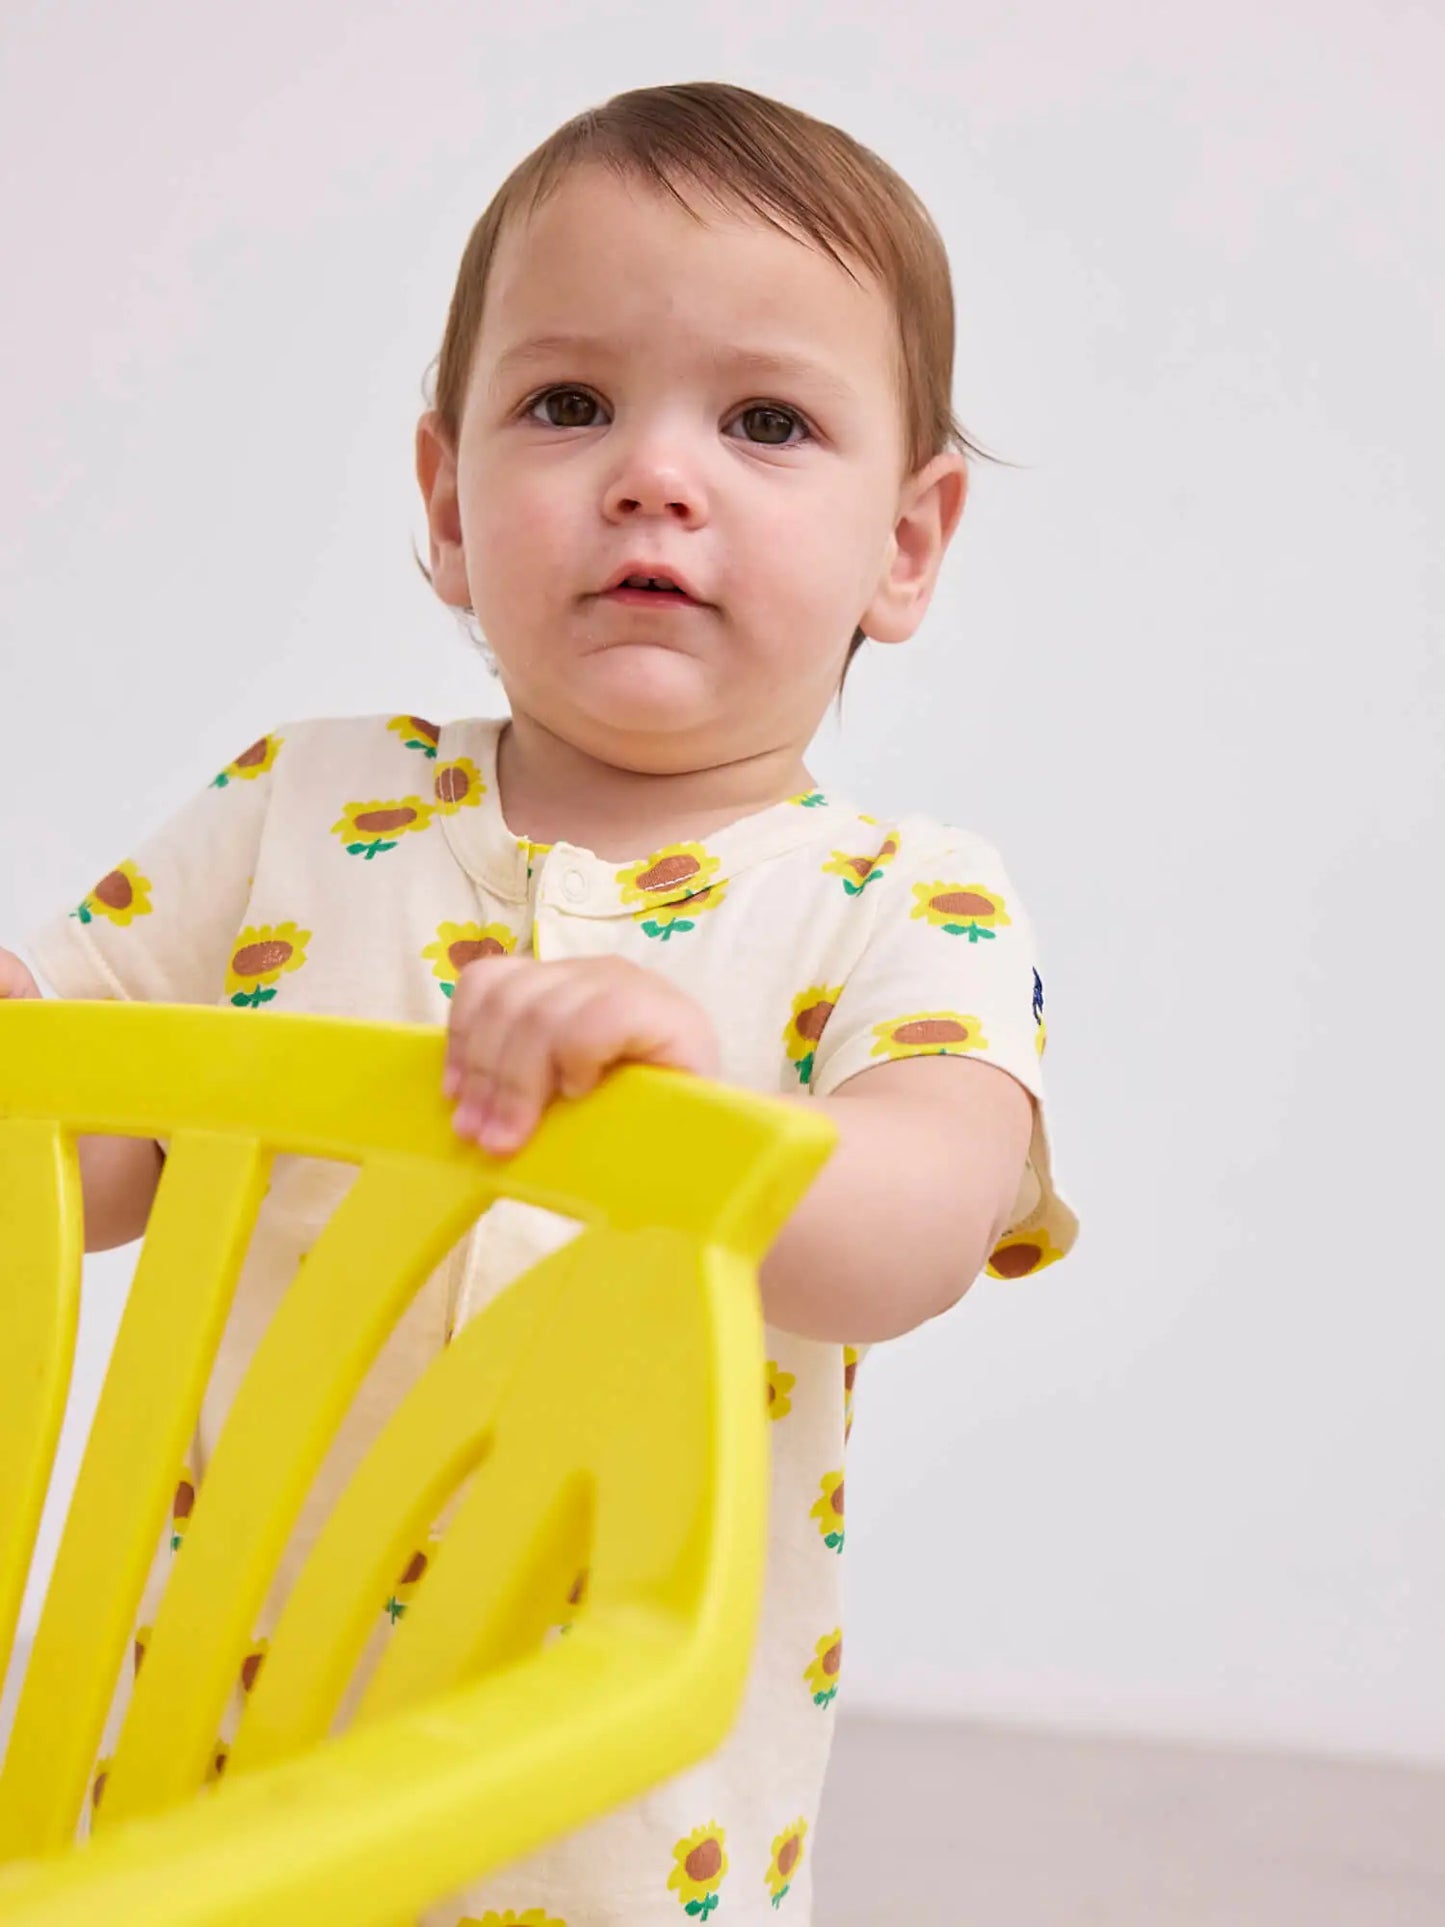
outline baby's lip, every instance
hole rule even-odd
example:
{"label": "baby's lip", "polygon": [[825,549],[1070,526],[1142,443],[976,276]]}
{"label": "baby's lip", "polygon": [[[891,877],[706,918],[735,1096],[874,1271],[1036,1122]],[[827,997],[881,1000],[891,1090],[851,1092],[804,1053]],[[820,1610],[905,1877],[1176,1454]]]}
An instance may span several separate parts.
{"label": "baby's lip", "polygon": [[599,593],[606,595],[624,587],[630,578],[647,579],[659,579],[672,585],[673,589],[689,601],[699,602],[703,600],[685,575],[676,568],[658,560],[633,559],[623,564],[610,578]]}

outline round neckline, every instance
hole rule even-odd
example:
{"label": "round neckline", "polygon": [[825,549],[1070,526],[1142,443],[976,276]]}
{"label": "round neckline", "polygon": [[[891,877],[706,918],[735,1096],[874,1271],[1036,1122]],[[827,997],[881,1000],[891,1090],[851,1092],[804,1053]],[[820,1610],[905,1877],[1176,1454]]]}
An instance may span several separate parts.
{"label": "round neckline", "polygon": [[[587,877],[590,914],[635,916],[636,903],[622,900],[619,887],[630,876],[648,873],[674,853],[701,848],[708,858],[706,883],[716,886],[763,861],[839,834],[841,824],[857,822],[859,814],[852,806],[815,790],[802,797],[786,799],[732,820],[707,836],[659,846],[623,860],[606,860],[590,850],[561,841],[552,844],[542,865]],[[480,778],[479,801],[442,815],[442,826],[457,860],[473,879],[506,901],[524,903],[530,895],[529,850],[537,847],[535,840],[515,836],[503,818],[497,772],[498,743],[508,718],[462,718],[443,725],[438,734],[437,768],[466,759]],[[665,904],[684,900],[699,889],[699,877],[681,873],[676,885],[647,886],[648,903]],[[597,892],[605,878],[611,892]]]}

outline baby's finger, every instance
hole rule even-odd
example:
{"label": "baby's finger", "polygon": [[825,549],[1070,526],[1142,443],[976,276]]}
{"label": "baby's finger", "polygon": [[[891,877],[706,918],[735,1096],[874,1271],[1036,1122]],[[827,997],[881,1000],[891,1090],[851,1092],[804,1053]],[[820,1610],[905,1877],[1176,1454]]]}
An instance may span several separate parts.
{"label": "baby's finger", "polygon": [[488,1041],[496,1026],[496,1013],[501,997],[518,980],[536,972],[535,961],[525,958],[490,957],[463,967],[450,1004],[442,1091],[448,1099],[460,1097],[469,1075],[474,1078],[486,1070]]}
{"label": "baby's finger", "polygon": [[41,995],[38,985],[27,967],[19,957],[0,948],[0,998],[25,999],[39,999]]}
{"label": "baby's finger", "polygon": [[577,1012],[596,997],[586,978],[572,978],[556,972],[541,982],[540,993],[510,1002],[493,1043],[494,1053],[490,1063],[489,1115],[478,1132],[479,1142],[498,1155],[514,1151],[531,1135],[548,1103],[561,1092],[559,1049],[575,1023]]}

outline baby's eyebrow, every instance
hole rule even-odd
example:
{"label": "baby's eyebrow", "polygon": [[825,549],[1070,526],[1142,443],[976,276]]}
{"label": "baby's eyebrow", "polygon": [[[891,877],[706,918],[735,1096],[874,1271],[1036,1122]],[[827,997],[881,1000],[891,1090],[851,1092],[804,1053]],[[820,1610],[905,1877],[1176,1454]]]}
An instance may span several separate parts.
{"label": "baby's eyebrow", "polygon": [[[808,356],[792,352],[757,348],[721,347],[710,359],[718,371],[758,380],[769,378],[801,383],[825,391],[844,403],[858,400],[856,389],[840,372]],[[615,357],[619,352],[614,344],[601,337],[567,333],[533,336],[510,346],[497,358],[493,378],[500,381],[531,363],[574,356],[595,358]]]}

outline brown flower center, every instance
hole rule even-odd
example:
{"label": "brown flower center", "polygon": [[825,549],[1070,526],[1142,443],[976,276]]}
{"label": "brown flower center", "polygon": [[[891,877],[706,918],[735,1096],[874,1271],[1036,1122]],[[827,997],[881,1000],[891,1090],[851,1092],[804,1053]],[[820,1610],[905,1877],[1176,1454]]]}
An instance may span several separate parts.
{"label": "brown flower center", "polygon": [[1041,1246],[1026,1242],[1019,1242],[994,1252],[990,1261],[995,1271],[1005,1278],[1017,1278],[1025,1275],[1037,1267],[1044,1255]]}
{"label": "brown flower center", "polygon": [[470,778],[465,770],[456,765],[447,765],[438,772],[434,785],[435,793],[441,803],[454,805],[462,803],[470,791],[471,783]]}
{"label": "brown flower center", "polygon": [[403,806],[394,808],[360,813],[354,819],[357,831],[370,834],[383,835],[406,828],[417,820],[417,812],[410,807]]}
{"label": "brown flower center", "polygon": [[785,1878],[790,1877],[801,1857],[801,1843],[795,1834],[787,1839],[779,1853],[777,1862],[779,1871]]}
{"label": "brown flower center", "polygon": [[495,938],[488,937],[478,940],[469,939],[456,941],[448,947],[447,957],[458,973],[470,963],[485,957],[500,956],[507,954],[503,944]]}
{"label": "brown flower center", "polygon": [[953,1019],[922,1019],[900,1025],[894,1032],[895,1041],[904,1045],[934,1045],[968,1041],[970,1034],[968,1027]]}
{"label": "brown flower center", "polygon": [[679,853],[661,859],[636,879],[636,886],[647,893],[673,889],[700,873],[701,866],[696,858],[689,854]]}
{"label": "brown flower center", "polygon": [[284,940],[274,939],[245,946],[236,952],[232,960],[232,970],[238,978],[259,977],[279,969],[285,965],[293,955],[293,946]]}
{"label": "brown flower center", "polygon": [[829,1677],[836,1677],[841,1670],[842,1642],[837,1640],[822,1657],[822,1669],[824,1674]]}
{"label": "brown flower center", "polygon": [[417,735],[435,744],[439,737],[439,731],[437,726],[423,719],[411,715],[408,719]]}
{"label": "brown flower center", "polygon": [[94,894],[98,901],[113,910],[124,910],[132,904],[134,892],[130,880],[120,871],[112,871],[96,885]]}
{"label": "brown flower center", "polygon": [[844,1482],[841,1480],[831,1495],[831,1505],[835,1514],[841,1518],[844,1514]]}
{"label": "brown flower center", "polygon": [[953,917],[991,917],[996,914],[996,907],[990,899],[977,893],[965,891],[937,893],[930,900],[930,907],[940,913]]}
{"label": "brown flower center", "polygon": [[710,1837],[693,1849],[686,1858],[685,1867],[690,1878],[699,1883],[714,1881],[720,1871],[722,1863],[722,1850],[717,1840]]}
{"label": "brown flower center", "polygon": [[192,1514],[195,1498],[195,1489],[189,1480],[183,1480],[178,1483],[173,1502],[173,1516],[178,1519],[187,1518]]}
{"label": "brown flower center", "polygon": [[236,758],[235,768],[250,768],[258,766],[265,761],[269,747],[269,738],[263,736]]}
{"label": "brown flower center", "polygon": [[795,1028],[799,1035],[809,1042],[815,1044],[821,1039],[826,1025],[835,1007],[833,1001],[823,1000],[804,1009],[795,1019]]}
{"label": "brown flower center", "polygon": [[428,1559],[425,1552],[417,1551],[412,1557],[401,1577],[401,1584],[416,1584],[424,1574],[428,1565]]}

